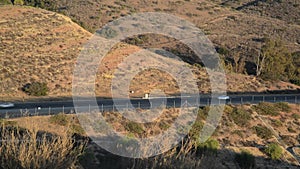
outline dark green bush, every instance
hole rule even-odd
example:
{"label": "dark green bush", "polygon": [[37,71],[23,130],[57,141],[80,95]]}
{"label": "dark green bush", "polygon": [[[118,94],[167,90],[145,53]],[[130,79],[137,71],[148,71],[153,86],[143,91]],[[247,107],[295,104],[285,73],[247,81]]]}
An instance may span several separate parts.
{"label": "dark green bush", "polygon": [[245,125],[249,124],[249,122],[251,119],[251,114],[247,111],[241,108],[236,108],[236,106],[230,114],[229,112],[229,116],[234,122],[236,124],[239,126],[247,126]]}
{"label": "dark green bush", "polygon": [[280,111],[285,112],[291,112],[291,108],[288,103],[284,102],[278,102],[280,103],[275,103],[275,107],[277,107]]}
{"label": "dark green bush", "polygon": [[235,161],[237,162],[241,169],[250,169],[255,168],[256,164],[255,158],[250,152],[243,150],[242,152],[235,155]]}
{"label": "dark green bush", "polygon": [[132,133],[141,134],[145,131],[144,130],[142,126],[138,123],[131,121],[127,123],[126,122],[125,128],[126,130]]}
{"label": "dark green bush", "polygon": [[279,115],[279,111],[277,107],[274,106],[274,104],[265,102],[263,102],[259,103],[259,104],[255,106],[255,109],[259,114],[264,115],[268,115],[275,116]]}
{"label": "dark green bush", "polygon": [[257,135],[259,137],[263,139],[269,139],[273,136],[272,131],[267,128],[268,127],[260,126],[255,126],[254,128]]}
{"label": "dark green bush", "polygon": [[270,143],[270,145],[269,143],[265,149],[265,154],[266,152],[269,156],[270,157],[274,160],[276,160],[280,159],[283,153],[283,150],[282,149],[278,144],[274,143]]}
{"label": "dark green bush", "polygon": [[30,83],[26,84],[23,88],[23,91],[29,95],[36,96],[46,96],[49,91],[49,88],[48,88],[46,83],[36,82],[32,82],[34,83]]}
{"label": "dark green bush", "polygon": [[67,117],[68,116],[62,113],[59,113],[59,114],[51,116],[49,120],[50,122],[51,123],[63,126],[66,126],[69,122],[69,118]]}

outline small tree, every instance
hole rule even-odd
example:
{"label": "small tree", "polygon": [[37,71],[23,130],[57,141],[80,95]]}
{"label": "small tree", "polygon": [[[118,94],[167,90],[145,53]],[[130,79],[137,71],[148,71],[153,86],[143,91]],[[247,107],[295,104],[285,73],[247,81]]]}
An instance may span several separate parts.
{"label": "small tree", "polygon": [[27,84],[23,87],[23,91],[27,93],[28,95],[39,96],[46,96],[49,90],[46,83],[34,82],[32,83]]}
{"label": "small tree", "polygon": [[274,160],[276,160],[280,159],[283,153],[283,151],[281,147],[277,144],[275,143],[270,143],[272,144],[268,144],[265,150],[265,152]]}
{"label": "small tree", "polygon": [[289,53],[287,49],[281,41],[275,41],[270,39],[266,39],[264,44],[256,59],[256,67],[257,65],[256,72],[257,76],[260,76],[265,79],[275,80],[279,80],[288,78],[293,71],[291,66],[292,64],[292,57],[291,53]]}

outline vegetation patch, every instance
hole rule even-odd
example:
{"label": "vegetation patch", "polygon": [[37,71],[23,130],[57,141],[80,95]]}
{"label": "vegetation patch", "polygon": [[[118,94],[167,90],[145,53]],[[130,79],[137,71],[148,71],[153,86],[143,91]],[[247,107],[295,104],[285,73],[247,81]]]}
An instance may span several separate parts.
{"label": "vegetation patch", "polygon": [[59,114],[51,116],[49,120],[49,122],[55,124],[63,126],[67,126],[68,125],[70,121],[68,117],[66,117],[68,116],[62,113],[59,113]]}
{"label": "vegetation patch", "polygon": [[63,135],[59,136],[48,133],[42,134],[37,130],[33,130],[21,129],[18,127],[2,127],[1,129],[0,137],[2,141],[0,147],[0,162],[0,168],[6,168],[10,169],[15,168],[23,169],[30,168],[69,168],[75,165],[77,160],[84,148],[85,143],[81,142],[77,142],[75,147],[75,143],[73,139],[70,135]]}
{"label": "vegetation patch", "polygon": [[246,126],[248,125],[250,120],[251,120],[251,114],[249,112],[242,108],[237,108],[236,106],[230,114],[229,112],[229,115],[230,119],[234,121],[234,123],[241,127]]}
{"label": "vegetation patch", "polygon": [[46,96],[49,91],[49,88],[48,88],[46,83],[36,82],[32,82],[34,83],[30,83],[26,84],[23,88],[23,91],[29,95],[36,96]]}
{"label": "vegetation patch", "polygon": [[139,134],[145,133],[144,132],[144,130],[141,124],[131,121],[127,123],[126,122],[125,128],[126,130],[132,133]]}
{"label": "vegetation patch", "polygon": [[254,129],[258,137],[262,138],[263,139],[268,139],[272,138],[273,135],[271,129],[270,131],[267,127],[263,126],[255,126]]}
{"label": "vegetation patch", "polygon": [[253,107],[255,108],[255,109],[259,114],[264,115],[276,116],[279,115],[279,111],[277,107],[275,106],[274,105],[274,104],[266,102],[262,102],[257,105]]}
{"label": "vegetation patch", "polygon": [[211,139],[209,139],[203,143],[200,143],[197,148],[201,151],[207,153],[216,153],[220,146],[219,142],[217,140],[213,139],[209,138]]}
{"label": "vegetation patch", "polygon": [[280,103],[275,103],[275,107],[277,107],[280,111],[284,112],[288,112],[286,113],[291,112],[291,108],[288,103],[284,102],[278,102]]}
{"label": "vegetation patch", "polygon": [[271,157],[271,159],[276,160],[280,159],[283,153],[283,151],[281,147],[276,143],[272,143],[268,144],[265,150],[265,153],[268,154],[269,157]]}
{"label": "vegetation patch", "polygon": [[292,117],[296,120],[300,119],[300,115],[298,113],[294,113],[293,115],[292,113]]}

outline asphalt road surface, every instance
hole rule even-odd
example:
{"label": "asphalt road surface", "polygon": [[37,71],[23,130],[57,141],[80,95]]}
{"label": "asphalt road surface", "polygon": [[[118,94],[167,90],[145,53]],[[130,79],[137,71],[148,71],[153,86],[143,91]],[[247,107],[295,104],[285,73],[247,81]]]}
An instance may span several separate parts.
{"label": "asphalt road surface", "polygon": [[97,103],[96,107],[91,105],[89,99],[84,98],[80,99],[78,103],[74,109],[74,105],[73,100],[60,101],[38,102],[20,102],[14,103],[15,107],[8,109],[0,109],[0,118],[9,118],[20,117],[26,115],[51,115],[61,113],[75,113],[75,110],[82,108],[86,110],[92,110],[97,109],[104,112],[107,111],[114,111],[118,109],[127,109],[134,108],[147,109],[160,106],[171,107],[176,107],[176,108],[184,106],[191,107],[224,104],[231,104],[235,105],[240,104],[257,104],[260,102],[279,102],[300,103],[300,94],[269,94],[267,95],[227,95],[231,98],[227,100],[222,100],[218,99],[218,96],[202,95],[197,96],[193,95],[182,96],[162,98],[155,98],[143,99],[141,98],[128,100],[126,99],[97,99]]}

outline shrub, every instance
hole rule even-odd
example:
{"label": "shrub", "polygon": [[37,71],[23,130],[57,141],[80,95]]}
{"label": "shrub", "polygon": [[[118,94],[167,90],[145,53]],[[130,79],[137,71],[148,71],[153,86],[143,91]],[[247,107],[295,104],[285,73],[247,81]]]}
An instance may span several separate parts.
{"label": "shrub", "polygon": [[191,129],[189,132],[189,136],[192,142],[198,144],[199,144],[200,140],[200,133],[202,129],[204,124],[203,123],[202,121],[196,120]]}
{"label": "shrub", "polygon": [[241,108],[234,108],[232,112],[229,115],[229,116],[234,122],[236,124],[239,126],[246,126],[249,122],[249,121],[251,118],[251,114],[245,110]]}
{"label": "shrub", "polygon": [[214,153],[216,153],[219,148],[219,142],[217,140],[213,139],[209,139],[203,143],[200,143],[197,148],[201,150],[199,151]]}
{"label": "shrub", "polygon": [[2,127],[0,135],[2,141],[0,147],[0,168],[17,168],[21,169],[32,168],[69,168],[74,167],[79,155],[81,154],[84,148],[85,143],[81,142],[76,142],[76,147],[74,139],[70,135],[64,134],[58,136],[47,133],[43,134],[36,132],[39,130],[32,129],[34,130],[21,129],[17,127]]}
{"label": "shrub", "polygon": [[234,134],[237,135],[242,138],[243,136],[244,131],[240,130],[235,130],[230,134]]}
{"label": "shrub", "polygon": [[49,120],[49,122],[55,124],[63,126],[67,126],[67,125],[69,122],[69,118],[67,117],[68,116],[62,113],[59,113],[59,114],[51,116]]}
{"label": "shrub", "polygon": [[140,124],[132,121],[131,121],[127,123],[126,122],[125,128],[126,130],[132,133],[141,134],[145,131],[144,130]]}
{"label": "shrub", "polygon": [[255,109],[259,114],[266,115],[276,116],[279,115],[279,111],[277,107],[275,107],[272,103],[263,102],[259,103],[259,104],[255,106]]}
{"label": "shrub", "polygon": [[255,126],[254,128],[257,135],[259,137],[263,139],[269,139],[273,136],[272,131],[267,128],[268,127],[260,126]]}
{"label": "shrub", "polygon": [[22,0],[14,0],[14,5],[23,5],[24,3],[24,1]]}
{"label": "shrub", "polygon": [[23,91],[29,95],[36,96],[46,96],[49,90],[46,83],[34,82],[32,83],[27,84],[23,87]]}
{"label": "shrub", "polygon": [[255,158],[250,152],[243,150],[242,149],[241,153],[236,154],[235,156],[235,160],[242,169],[250,169],[255,168],[256,163]]}
{"label": "shrub", "polygon": [[70,127],[70,128],[72,132],[72,133],[76,133],[82,135],[86,134],[85,133],[85,131],[81,126],[81,125],[76,124],[72,124]]}
{"label": "shrub", "polygon": [[282,148],[277,144],[275,143],[271,143],[269,144],[268,144],[265,150],[265,154],[266,153],[274,160],[276,160],[280,159],[283,153],[283,152]]}
{"label": "shrub", "polygon": [[291,112],[291,108],[288,103],[284,102],[278,102],[280,103],[275,103],[275,107],[277,107],[280,111],[285,112]]}
{"label": "shrub", "polygon": [[222,54],[220,55],[228,56],[230,53],[228,49],[224,47],[217,47],[216,49],[217,53]]}
{"label": "shrub", "polygon": [[279,127],[283,126],[282,122],[279,120],[272,120],[272,124],[277,127]]}
{"label": "shrub", "polygon": [[0,0],[0,5],[3,5],[12,4],[10,0]]}
{"label": "shrub", "polygon": [[295,113],[291,115],[293,116],[292,117],[296,120],[300,119],[300,115],[296,113]]}

